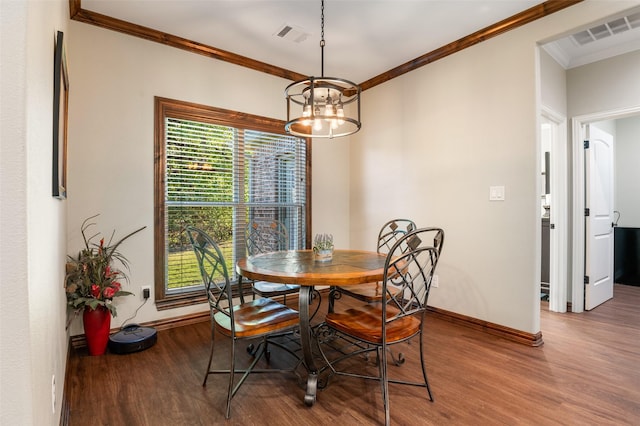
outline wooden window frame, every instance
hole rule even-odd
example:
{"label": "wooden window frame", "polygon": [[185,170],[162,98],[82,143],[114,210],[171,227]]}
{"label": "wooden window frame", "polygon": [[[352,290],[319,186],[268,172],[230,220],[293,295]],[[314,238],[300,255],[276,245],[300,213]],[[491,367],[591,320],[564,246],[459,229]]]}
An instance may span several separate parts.
{"label": "wooden window frame", "polygon": [[[204,291],[192,291],[176,294],[167,294],[165,287],[165,225],[164,221],[166,209],[165,202],[166,174],[165,118],[169,117],[260,131],[278,134],[287,135],[284,129],[285,121],[229,110],[155,96],[154,103],[154,257],[154,274],[155,302],[158,310],[163,310],[203,303],[207,301]],[[305,214],[306,222],[306,246],[310,247],[311,215],[311,139],[305,139],[307,153],[305,169],[306,175],[306,210]]]}

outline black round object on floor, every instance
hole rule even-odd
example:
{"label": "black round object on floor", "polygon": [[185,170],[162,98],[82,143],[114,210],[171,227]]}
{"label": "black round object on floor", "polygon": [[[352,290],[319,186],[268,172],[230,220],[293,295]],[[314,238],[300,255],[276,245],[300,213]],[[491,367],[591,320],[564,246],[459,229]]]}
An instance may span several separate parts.
{"label": "black round object on floor", "polygon": [[154,328],[141,326],[134,324],[125,326],[121,331],[110,335],[108,345],[110,351],[117,354],[126,354],[141,351],[149,348],[155,344],[157,340],[157,332]]}

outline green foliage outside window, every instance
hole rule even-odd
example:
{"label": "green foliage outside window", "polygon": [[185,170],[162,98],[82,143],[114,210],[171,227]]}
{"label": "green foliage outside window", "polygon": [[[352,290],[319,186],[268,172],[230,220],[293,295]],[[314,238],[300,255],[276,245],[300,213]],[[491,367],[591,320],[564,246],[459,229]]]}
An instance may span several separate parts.
{"label": "green foliage outside window", "polygon": [[295,248],[304,245],[306,204],[305,184],[306,178],[306,145],[297,138],[280,134],[166,116],[164,123],[165,129],[165,196],[164,203],[165,225],[164,229],[166,289],[171,290],[200,286],[202,282],[195,257],[183,230],[189,225],[198,227],[210,235],[223,251],[230,277],[235,278],[235,262],[246,255],[242,235],[250,217],[279,219],[287,226]]}

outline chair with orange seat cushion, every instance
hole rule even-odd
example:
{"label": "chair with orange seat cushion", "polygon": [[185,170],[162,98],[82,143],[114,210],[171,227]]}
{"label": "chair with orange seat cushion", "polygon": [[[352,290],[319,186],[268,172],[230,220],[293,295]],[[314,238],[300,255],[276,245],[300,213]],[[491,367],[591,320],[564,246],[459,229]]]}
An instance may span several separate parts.
{"label": "chair with orange seat cushion", "polygon": [[[335,287],[330,290],[329,305],[329,311],[332,312],[335,305],[335,300],[340,298],[343,294],[369,303],[379,302],[382,297],[382,287],[380,282],[375,282],[355,286],[343,287]],[[408,219],[394,219],[384,224],[379,233],[377,249],[378,253],[386,254],[397,241],[411,231],[416,229],[415,223]],[[440,252],[442,245],[442,232],[440,228],[428,228],[433,235],[429,237],[433,242],[433,246]],[[393,287],[389,289],[393,292]]]}
{"label": "chair with orange seat cushion", "polygon": [[[272,339],[289,333],[299,326],[298,312],[280,303],[268,298],[263,298],[246,302],[241,291],[237,294],[233,294],[226,263],[219,246],[202,230],[190,226],[185,229],[194,251],[205,287],[210,309],[211,327],[211,349],[203,386],[206,386],[208,375],[224,373],[229,374],[228,390],[225,417],[230,418],[230,401],[251,372],[280,372],[293,370],[265,369],[258,370],[254,368],[263,354],[267,354],[267,343],[280,347],[290,353],[298,365],[299,357],[292,351]],[[262,339],[260,349],[247,369],[236,369],[235,347],[236,341],[241,339]],[[230,369],[211,369],[215,347],[214,343],[216,331],[231,338]],[[235,384],[234,373],[243,373],[242,377]]]}
{"label": "chair with orange seat cushion", "polygon": [[[328,328],[317,336],[331,336],[332,346],[320,344],[321,349],[332,375],[341,375],[378,380],[381,384],[385,415],[385,424],[390,424],[389,393],[389,383],[426,387],[429,400],[433,400],[426,373],[424,350],[424,327],[427,302],[431,283],[444,241],[444,233],[440,228],[436,232],[439,237],[439,247],[434,247],[433,238],[434,228],[422,228],[407,233],[397,240],[387,255],[383,280],[381,284],[382,292],[381,302],[348,309],[342,312],[332,312],[328,313],[322,326]],[[417,336],[419,340],[420,358],[422,370],[422,381],[413,381],[389,379],[387,369],[387,354],[390,347],[409,340]],[[337,370],[338,364],[357,355],[373,351],[377,354],[378,376],[373,376],[353,370],[358,367],[352,363],[344,370]],[[349,344],[335,352],[335,336],[343,337]]]}
{"label": "chair with orange seat cushion", "polygon": [[[335,301],[344,295],[360,300],[371,303],[378,302],[381,300],[382,294],[380,283],[373,282],[370,283],[347,287],[334,287],[330,289],[329,300],[329,311],[333,312]],[[416,228],[415,223],[409,219],[393,219],[384,224],[380,229],[377,242],[377,252],[383,254],[387,254],[389,250],[400,238]]]}

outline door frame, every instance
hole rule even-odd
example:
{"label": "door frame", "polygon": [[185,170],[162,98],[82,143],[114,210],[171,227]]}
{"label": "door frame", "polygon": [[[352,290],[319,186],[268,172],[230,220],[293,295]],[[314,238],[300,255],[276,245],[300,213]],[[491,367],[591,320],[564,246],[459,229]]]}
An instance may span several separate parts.
{"label": "door frame", "polygon": [[[572,118],[573,177],[572,230],[573,234],[572,243],[572,293],[571,297],[572,311],[576,313],[584,312],[584,282],[585,260],[585,221],[584,217],[585,199],[584,135],[584,126],[599,121],[620,119],[640,114],[640,105],[637,106],[577,116]],[[615,172],[615,159],[614,161],[614,174]]]}
{"label": "door frame", "polygon": [[565,313],[567,309],[568,259],[567,243],[568,239],[568,175],[566,171],[568,142],[567,137],[567,120],[565,116],[554,111],[542,105],[541,112],[542,117],[554,124],[554,132],[551,144],[551,177],[550,224],[554,224],[554,229],[550,230],[549,265],[549,311]]}

